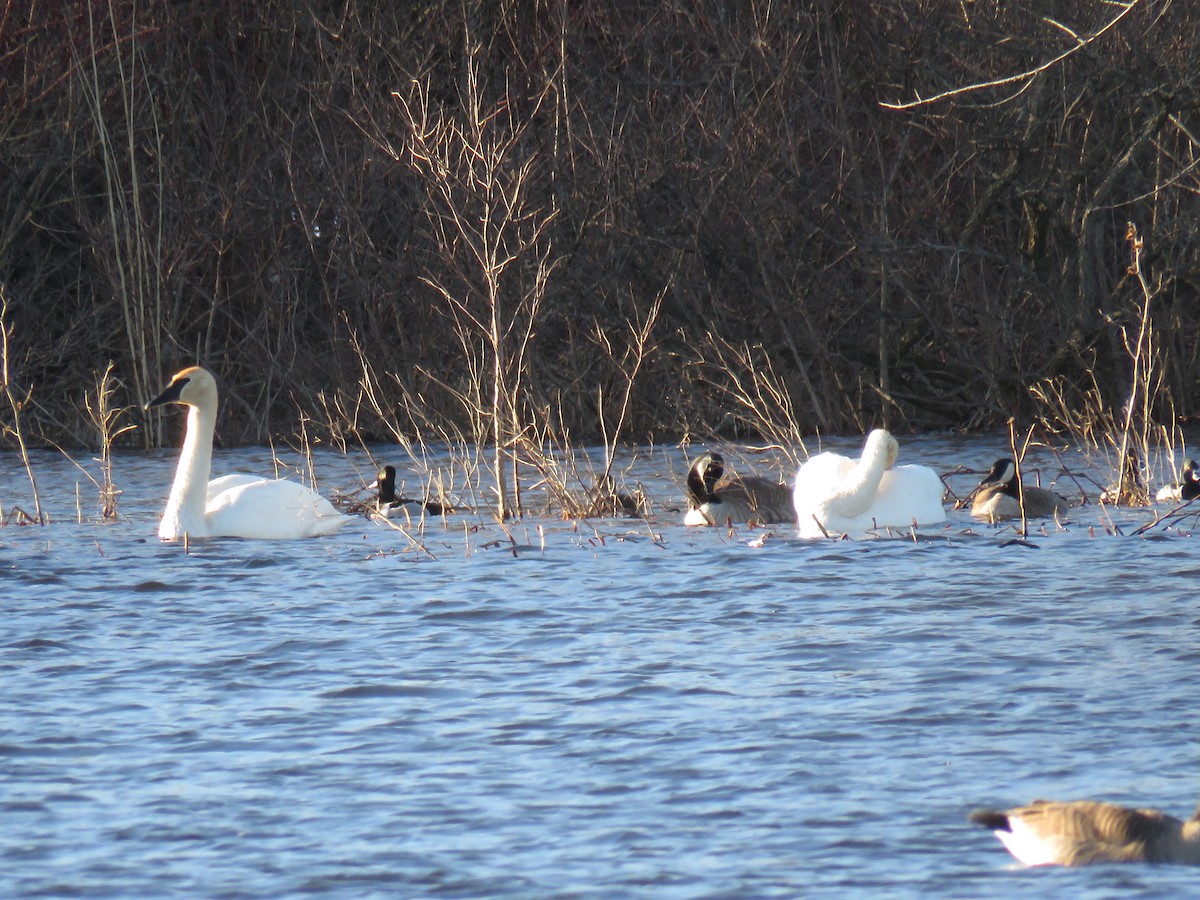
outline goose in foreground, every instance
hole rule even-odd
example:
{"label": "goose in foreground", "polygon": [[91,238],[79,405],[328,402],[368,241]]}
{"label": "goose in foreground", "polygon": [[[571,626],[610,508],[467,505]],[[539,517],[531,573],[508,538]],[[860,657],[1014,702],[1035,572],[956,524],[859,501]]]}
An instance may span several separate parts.
{"label": "goose in foreground", "polygon": [[699,457],[692,466],[687,476],[688,510],[684,518],[684,525],[722,525],[728,522],[769,524],[789,521],[792,515],[789,505],[789,492],[787,486],[759,477],[741,477],[726,473],[722,456],[715,452],[708,452]]}
{"label": "goose in foreground", "polygon": [[1070,504],[1065,498],[1053,491],[1035,486],[1018,484],[1016,465],[1012,458],[1004,458],[996,461],[977,489],[972,507],[972,515],[992,522],[1021,517],[1021,497],[1023,493],[1025,518],[1038,518],[1056,515],[1066,511]]}
{"label": "goose in foreground", "polygon": [[793,501],[800,537],[813,538],[835,533],[860,533],[882,528],[906,528],[943,522],[946,517],[942,502],[944,487],[936,473],[928,467],[916,465],[894,466],[899,449],[896,440],[886,430],[876,429],[868,435],[861,457],[857,460],[832,452],[823,452],[812,457],[798,469],[793,494]]}
{"label": "goose in foreground", "polygon": [[1179,483],[1164,486],[1157,492],[1156,499],[1160,502],[1173,502],[1190,501],[1200,496],[1200,472],[1197,472],[1197,463],[1191,459],[1186,459],[1181,472]]}
{"label": "goose in foreground", "polygon": [[396,471],[393,465],[385,465],[379,472],[377,477],[378,493],[376,508],[377,514],[385,518],[390,518],[403,515],[403,508],[409,504],[415,504],[423,508],[432,515],[439,515],[450,510],[442,504],[432,501],[424,501],[398,496],[395,489]]}
{"label": "goose in foreground", "polygon": [[157,532],[163,540],[195,539],[221,536],[266,539],[289,539],[337,533],[350,520],[316,492],[296,482],[237,474],[209,480],[218,398],[216,382],[211,373],[198,365],[177,373],[161,394],[146,404],[146,409],[174,402],[188,407],[186,434],[170,495]]}
{"label": "goose in foreground", "polygon": [[1183,821],[1155,810],[1129,808],[1110,803],[1091,801],[1063,802],[1036,800],[1029,805],[1006,810],[976,810],[969,815],[969,821],[992,830],[1014,856],[1028,866],[1052,865],[1077,866],[1108,862],[1137,862],[1200,865],[1200,808],[1190,819]]}

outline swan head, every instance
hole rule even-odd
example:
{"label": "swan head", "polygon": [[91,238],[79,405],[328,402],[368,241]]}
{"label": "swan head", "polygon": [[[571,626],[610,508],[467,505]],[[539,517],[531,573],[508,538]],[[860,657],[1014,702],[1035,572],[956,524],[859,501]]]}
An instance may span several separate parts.
{"label": "swan head", "polygon": [[193,366],[176,373],[162,392],[143,407],[147,409],[171,403],[215,409],[217,397],[217,386],[214,376],[206,369],[199,366]]}
{"label": "swan head", "polygon": [[898,456],[899,450],[898,441],[884,429],[874,429],[868,436],[863,453],[863,457],[873,457],[882,453],[885,457],[884,469],[890,469],[894,466]]}
{"label": "swan head", "polygon": [[697,506],[702,505],[710,501],[716,484],[724,474],[724,461],[722,456],[715,452],[708,452],[699,457],[691,468],[687,478],[687,484],[690,496]]}

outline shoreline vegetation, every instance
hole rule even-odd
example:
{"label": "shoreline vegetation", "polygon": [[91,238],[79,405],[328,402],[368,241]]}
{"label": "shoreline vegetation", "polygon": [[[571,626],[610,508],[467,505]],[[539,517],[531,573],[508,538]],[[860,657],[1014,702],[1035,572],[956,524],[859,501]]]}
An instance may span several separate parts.
{"label": "shoreline vegetation", "polygon": [[[802,435],[1008,428],[1015,459],[1032,443],[1095,449],[1113,474],[1113,502],[1146,505],[1152,448],[1177,448],[1200,403],[1200,11],[1182,3],[944,4],[875,0],[866,8],[828,2],[647,4],[441,2],[302,6],[274,1],[212,9],[35,1],[0,16],[0,152],[5,200],[0,228],[0,323],[3,382],[0,447],[20,453],[43,521],[29,448],[99,449],[102,516],[118,515],[109,461],[115,449],[178,446],[182,423],[140,410],[176,370],[201,362],[222,380],[221,443],[354,447],[392,441],[416,464],[426,443],[461,448],[460,472],[427,471],[429,491],[467,483],[500,520],[522,516],[526,486],[544,483],[569,517],[626,509],[613,453],[622,444],[737,442],[776,449],[794,466],[806,453]],[[586,472],[563,468],[574,447],[605,446],[605,462]]]}

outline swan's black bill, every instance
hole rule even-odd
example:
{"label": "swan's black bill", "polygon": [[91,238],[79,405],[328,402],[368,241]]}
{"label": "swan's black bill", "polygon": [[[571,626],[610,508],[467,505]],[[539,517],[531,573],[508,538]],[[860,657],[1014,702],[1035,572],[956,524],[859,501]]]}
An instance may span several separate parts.
{"label": "swan's black bill", "polygon": [[189,383],[190,379],[186,378],[176,378],[156,397],[143,406],[145,410],[162,405],[179,401],[182,389]]}

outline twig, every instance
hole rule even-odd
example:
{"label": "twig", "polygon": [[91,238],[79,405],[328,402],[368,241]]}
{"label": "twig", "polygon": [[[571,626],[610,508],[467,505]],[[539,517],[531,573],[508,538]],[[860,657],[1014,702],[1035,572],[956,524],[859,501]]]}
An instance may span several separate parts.
{"label": "twig", "polygon": [[944,91],[930,97],[903,102],[879,102],[882,107],[894,110],[908,110],[965,94],[1019,83],[1030,80],[1052,68],[1097,40],[1111,30],[1142,1],[1130,0],[1124,4],[1115,4],[1123,7],[1121,11],[1101,28],[1085,38],[1080,38],[1075,32],[1048,18],[1044,20],[1071,35],[1075,41],[1074,45],[1059,55],[1032,68],[1016,74],[988,81],[975,83]]}

